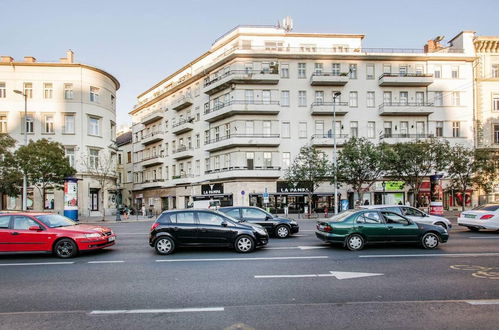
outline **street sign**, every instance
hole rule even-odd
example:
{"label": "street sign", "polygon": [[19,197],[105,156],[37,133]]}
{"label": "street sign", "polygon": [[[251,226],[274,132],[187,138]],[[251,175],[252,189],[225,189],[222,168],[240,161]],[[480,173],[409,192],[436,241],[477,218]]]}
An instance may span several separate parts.
{"label": "street sign", "polygon": [[265,188],[265,190],[263,194],[263,202],[264,204],[268,204],[269,202],[269,194],[267,190],[267,188]]}
{"label": "street sign", "polygon": [[243,196],[245,195],[245,191],[243,189],[241,192],[242,197]]}

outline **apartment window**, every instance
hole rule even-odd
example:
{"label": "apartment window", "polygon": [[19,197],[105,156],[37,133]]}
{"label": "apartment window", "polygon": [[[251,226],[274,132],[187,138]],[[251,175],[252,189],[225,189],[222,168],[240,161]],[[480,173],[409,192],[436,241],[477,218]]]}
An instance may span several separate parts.
{"label": "apartment window", "polygon": [[324,135],[324,121],[320,120],[322,121],[315,121],[315,134],[318,135]]}
{"label": "apartment window", "polygon": [[195,163],[195,175],[198,176],[200,175],[200,160],[196,160]]}
{"label": "apartment window", "polygon": [[66,147],[65,150],[65,155],[69,162],[70,166],[74,167],[75,163],[75,148],[73,147]]}
{"label": "apartment window", "polygon": [[44,133],[54,133],[54,115],[52,114],[47,114],[49,115],[44,115]]}
{"label": "apartment window", "polygon": [[443,106],[443,92],[439,91],[438,92],[434,92],[434,105],[437,106]]}
{"label": "apartment window", "polygon": [[335,95],[340,92],[338,91],[332,91],[332,95],[333,103],[334,103],[336,104],[341,103],[341,95],[343,94],[340,94],[336,96]]}
{"label": "apartment window", "polygon": [[204,143],[205,145],[209,143],[210,141],[210,134],[209,130],[206,130],[205,133]]}
{"label": "apartment window", "polygon": [[0,133],[7,133],[7,115],[0,115]]}
{"label": "apartment window", "polygon": [[436,65],[435,67],[434,65],[434,78],[441,78],[441,75],[442,69],[440,65]]}
{"label": "apartment window", "polygon": [[115,104],[115,97],[114,95],[110,95],[110,102],[112,107],[114,108]]}
{"label": "apartment window", "polygon": [[438,137],[443,137],[443,121],[437,121],[436,123],[436,127],[435,136]]}
{"label": "apartment window", "polygon": [[[225,136],[228,137],[230,136],[230,124],[228,123],[224,125]],[[190,138],[191,137],[187,138],[190,139]]]}
{"label": "apartment window", "polygon": [[392,103],[392,92],[388,91],[385,91],[383,94],[383,101],[384,105],[391,105]]}
{"label": "apartment window", "polygon": [[366,79],[371,80],[375,79],[375,68],[374,64],[370,63],[366,65]]}
{"label": "apartment window", "polygon": [[254,168],[254,153],[252,152],[246,152],[246,159],[247,169],[249,170],[253,170]]}
{"label": "apartment window", "polygon": [[337,136],[335,137],[339,137],[341,136],[342,126],[341,121],[337,121],[333,123],[334,127],[334,134]]}
{"label": "apartment window", "polygon": [[452,123],[452,127],[453,137],[460,137],[460,122],[456,121],[455,121],[453,122]]}
{"label": "apartment window", "polygon": [[406,76],[408,72],[408,67],[406,65],[403,65],[399,66],[399,75],[402,76]]}
{"label": "apartment window", "polygon": [[89,166],[94,169],[97,169],[99,165],[99,150],[97,149],[89,149]]}
{"label": "apartment window", "polygon": [[90,90],[90,101],[98,103],[99,101],[99,95],[100,89],[96,87],[92,87],[91,85]]}
{"label": "apartment window", "polygon": [[499,78],[499,64],[493,64],[491,67],[491,77],[494,78]]}
{"label": "apartment window", "polygon": [[266,105],[270,104],[271,102],[271,94],[270,90],[263,90],[262,93],[262,103]]}
{"label": "apartment window", "polygon": [[64,122],[63,133],[68,134],[75,134],[75,116],[73,115],[64,115]]}
{"label": "apartment window", "polygon": [[492,98],[492,109],[495,111],[499,111],[499,95],[493,95]]}
{"label": "apartment window", "polygon": [[424,92],[416,92],[416,104],[419,105],[424,105]]}
{"label": "apartment window", "polygon": [[281,74],[281,78],[289,78],[289,64],[281,64],[281,70],[280,68]]}
{"label": "apartment window", "polygon": [[252,46],[252,41],[250,40],[242,40],[242,49],[247,50],[251,50]]}
{"label": "apartment window", "polygon": [[64,83],[64,98],[68,100],[73,99],[74,97],[73,86],[74,85],[70,83],[66,83],[65,85]]}
{"label": "apartment window", "polygon": [[351,137],[358,137],[358,123],[357,121],[353,121],[351,122],[350,123],[350,133]]}
{"label": "apartment window", "polygon": [[132,159],[132,155],[131,151],[128,151],[127,154],[127,163],[131,163]]}
{"label": "apartment window", "polygon": [[287,90],[283,90],[285,91],[281,91],[281,106],[284,106],[289,107],[290,105],[290,92]]}
{"label": "apartment window", "polygon": [[165,155],[166,157],[169,153],[169,144],[167,143],[165,143]]}
{"label": "apartment window", "polygon": [[271,133],[271,121],[263,121],[263,135],[265,136],[269,136]]}
{"label": "apartment window", "polygon": [[349,106],[352,107],[358,107],[358,93],[359,92],[353,91],[349,93]]}
{"label": "apartment window", "polygon": [[24,94],[27,95],[27,98],[32,98],[33,96],[33,87],[32,83],[26,82],[28,83],[24,83]]}
{"label": "apartment window", "polygon": [[290,165],[290,153],[288,152],[283,152],[282,155],[282,164],[283,168],[288,168]]}
{"label": "apartment window", "polygon": [[307,138],[307,123],[305,122],[300,122],[299,125],[299,138]]}
{"label": "apartment window", "polygon": [[357,79],[357,64],[349,64],[349,75],[350,79]]}
{"label": "apartment window", "polygon": [[425,137],[426,129],[425,122],[421,121],[417,121],[416,124],[416,132],[419,137]]}
{"label": "apartment window", "polygon": [[324,91],[315,91],[315,103],[318,104],[322,104],[324,101]]}
{"label": "apartment window", "polygon": [[400,133],[402,137],[404,137],[408,136],[408,126],[409,126],[407,121],[403,121],[401,122],[400,123]]}
{"label": "apartment window", "polygon": [[290,122],[283,122],[281,128],[281,137],[284,138],[290,138]]}
{"label": "apartment window", "polygon": [[321,63],[315,63],[314,66],[314,74],[317,75],[322,75],[323,71],[323,64]]}
{"label": "apartment window", "polygon": [[298,63],[298,78],[302,78],[300,79],[306,78],[306,63]]}
{"label": "apartment window", "polygon": [[461,102],[460,92],[452,92],[452,105],[455,106],[460,106],[461,104],[460,100]]}
{"label": "apartment window", "polygon": [[493,127],[493,136],[494,144],[499,144],[499,125],[497,124],[496,123]]}
{"label": "apartment window", "polygon": [[341,74],[341,70],[340,63],[332,63],[332,75],[335,76],[339,76]]}
{"label": "apartment window", "polygon": [[408,92],[400,92],[399,95],[399,101],[401,105],[408,105]]}
{"label": "apartment window", "polygon": [[306,95],[306,91],[299,91],[298,94],[298,105],[301,106],[306,106],[307,104]]}
{"label": "apartment window", "polygon": [[215,170],[220,169],[220,156],[215,156],[214,159],[214,168]]}
{"label": "apartment window", "polygon": [[245,134],[248,135],[254,135],[254,122],[252,121],[246,121],[245,124]]}
{"label": "apartment window", "polygon": [[452,66],[451,69],[451,75],[452,79],[458,79],[459,77],[459,66]]}
{"label": "apartment window", "polygon": [[423,75],[424,73],[423,65],[416,65],[415,71],[416,75]]}
{"label": "apartment window", "polygon": [[367,127],[367,137],[370,138],[375,138],[375,122],[371,121],[369,121]]}
{"label": "apartment window", "polygon": [[200,135],[198,134],[196,134],[196,148],[200,148]]}
{"label": "apartment window", "polygon": [[6,83],[4,82],[0,82],[0,98],[5,98],[6,96]]}
{"label": "apartment window", "polygon": [[371,107],[369,108],[375,107],[375,92],[373,91],[368,91],[367,94],[367,107]]}
{"label": "apartment window", "polygon": [[392,135],[392,122],[390,121],[385,121],[384,124],[384,137],[391,137]]}
{"label": "apartment window", "polygon": [[34,133],[34,119],[33,114],[28,114],[26,118],[26,132],[29,133]]}
{"label": "apartment window", "polygon": [[384,64],[383,67],[383,74],[391,74],[391,64]]}
{"label": "apartment window", "polygon": [[52,99],[53,95],[53,84],[51,83],[44,83],[44,98],[47,99]]}
{"label": "apartment window", "polygon": [[249,104],[253,104],[254,102],[254,90],[245,90],[245,103]]}
{"label": "apartment window", "polygon": [[89,117],[88,120],[88,135],[99,136],[100,134],[100,122],[99,118],[91,117]]}

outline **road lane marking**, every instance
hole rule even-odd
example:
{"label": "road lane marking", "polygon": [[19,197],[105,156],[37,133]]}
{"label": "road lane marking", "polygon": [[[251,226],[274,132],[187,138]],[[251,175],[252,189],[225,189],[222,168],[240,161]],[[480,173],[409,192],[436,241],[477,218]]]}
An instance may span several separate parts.
{"label": "road lane marking", "polygon": [[439,254],[416,254],[394,255],[360,255],[359,258],[391,258],[412,257],[476,257],[495,256],[499,256],[499,253],[457,253],[453,254],[449,253],[443,253]]}
{"label": "road lane marking", "polygon": [[266,247],[263,249],[268,250],[281,250],[294,249],[307,250],[316,249],[320,249],[329,248],[329,246],[290,246],[288,247],[269,247],[271,248]]}
{"label": "road lane marking", "polygon": [[124,261],[90,261],[87,263],[92,264],[106,264],[110,263],[108,264],[120,263],[124,263]]}
{"label": "road lane marking", "polygon": [[499,236],[495,237],[491,236],[491,237],[482,236],[478,237],[479,236],[474,236],[472,237],[467,237],[470,239],[499,239]]}
{"label": "road lane marking", "polygon": [[301,230],[299,231],[308,232],[314,232],[317,230]]}
{"label": "road lane marking", "polygon": [[467,303],[471,305],[499,305],[499,299],[484,299],[482,300],[472,300],[464,301]]}
{"label": "road lane marking", "polygon": [[316,256],[300,257],[296,257],[266,257],[244,258],[216,258],[194,259],[179,259],[163,260],[165,259],[156,260],[156,262],[193,262],[214,261],[248,261],[271,260],[285,260],[308,259],[325,259],[329,256]]}
{"label": "road lane marking", "polygon": [[135,314],[158,313],[174,313],[197,312],[219,312],[224,311],[224,307],[209,307],[205,308],[187,308],[165,309],[146,309],[124,310],[95,310],[89,313],[92,315],[107,314],[105,315],[112,314]]}
{"label": "road lane marking", "polygon": [[0,264],[0,266],[30,266],[49,265],[65,265],[74,264],[74,262],[45,262],[41,263],[41,262],[39,263],[14,263]]}
{"label": "road lane marking", "polygon": [[150,234],[146,233],[116,233],[116,235],[136,235],[147,236]]}
{"label": "road lane marking", "polygon": [[330,274],[312,274],[290,275],[255,275],[254,278],[262,279],[271,278],[305,278],[326,277],[334,277],[340,280],[346,279],[359,278],[384,275],[380,273],[374,273],[352,272],[344,272],[330,271]]}

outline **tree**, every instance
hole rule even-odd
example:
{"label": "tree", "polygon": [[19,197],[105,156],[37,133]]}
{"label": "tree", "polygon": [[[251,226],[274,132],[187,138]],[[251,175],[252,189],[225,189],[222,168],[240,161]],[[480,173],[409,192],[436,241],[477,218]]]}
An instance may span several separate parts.
{"label": "tree", "polygon": [[483,157],[483,167],[477,172],[475,174],[473,178],[473,183],[478,189],[482,189],[488,196],[493,190],[495,185],[499,184],[499,157],[495,154],[489,150],[481,149],[479,157]]}
{"label": "tree", "polygon": [[385,161],[387,166],[388,174],[398,180],[405,182],[412,190],[414,197],[418,196],[423,179],[436,172],[444,170],[448,156],[449,144],[439,140],[433,139],[431,140],[422,140],[405,143],[398,143],[392,146],[386,148]]}
{"label": "tree", "polygon": [[332,170],[332,165],[327,158],[326,154],[312,146],[303,146],[291,165],[286,171],[285,175],[285,179],[293,183],[300,182],[308,182],[311,188],[308,192],[308,214],[310,215],[312,208],[312,196],[315,190],[319,187],[321,183],[327,182],[331,176]]}
{"label": "tree", "polygon": [[51,187],[60,190],[63,186],[65,178],[73,176],[76,172],[74,168],[70,166],[69,161],[66,157],[62,144],[44,139],[34,141],[30,141],[27,146],[21,146],[15,153],[16,162],[18,166],[27,176],[29,184],[37,187],[43,200],[46,188]]}
{"label": "tree", "polygon": [[106,220],[105,219],[105,202],[104,204],[105,191],[110,187],[115,186],[116,180],[116,166],[114,156],[110,153],[103,153],[102,151],[97,154],[91,154],[83,157],[82,160],[83,166],[87,174],[97,181],[99,188],[101,196],[100,201],[100,206],[102,210],[102,221]]}
{"label": "tree", "polygon": [[[15,140],[6,134],[0,134],[0,204],[3,199],[3,194],[10,196],[15,196],[19,195],[21,191],[20,187],[22,183],[22,174],[16,165],[13,153],[12,154],[11,150],[15,145]],[[4,205],[0,205],[1,209]]]}
{"label": "tree", "polygon": [[343,147],[338,156],[338,174],[340,182],[350,185],[354,191],[356,191],[359,199],[362,199],[363,192],[368,190],[373,184],[383,176],[385,168],[384,161],[384,151],[385,145],[375,145],[364,138],[351,137]]}

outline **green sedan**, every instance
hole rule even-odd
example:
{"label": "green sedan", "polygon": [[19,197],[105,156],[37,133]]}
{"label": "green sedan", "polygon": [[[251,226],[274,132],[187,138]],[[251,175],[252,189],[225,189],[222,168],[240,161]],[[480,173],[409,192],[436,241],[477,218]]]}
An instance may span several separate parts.
{"label": "green sedan", "polygon": [[433,249],[438,247],[439,243],[445,243],[449,236],[447,231],[443,227],[426,224],[416,223],[409,219],[399,214],[390,211],[376,210],[351,210],[343,212],[333,217],[327,221],[319,221],[317,225],[316,236],[323,241],[331,243],[339,243],[350,250],[354,251],[362,249],[366,243],[387,243],[391,242],[404,243],[420,243],[425,249]]}

